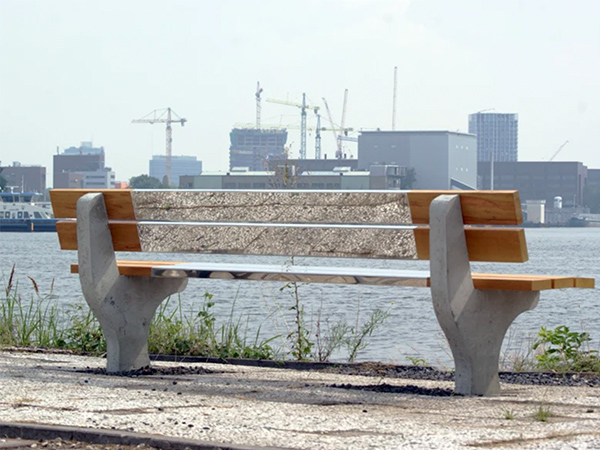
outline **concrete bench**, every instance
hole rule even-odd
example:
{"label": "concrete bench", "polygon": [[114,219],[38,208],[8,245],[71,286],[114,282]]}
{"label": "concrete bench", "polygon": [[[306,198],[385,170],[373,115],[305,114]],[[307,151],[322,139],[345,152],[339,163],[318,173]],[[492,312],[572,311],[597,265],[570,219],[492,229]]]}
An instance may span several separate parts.
{"label": "concrete bench", "polygon": [[[183,290],[189,278],[378,285],[430,287],[436,315],[449,343],[455,363],[456,393],[488,396],[499,392],[498,366],[502,341],[509,326],[519,314],[536,307],[541,290],[563,288],[594,288],[594,279],[574,277],[509,274],[471,274],[470,261],[525,262],[528,258],[524,229],[513,227],[522,222],[519,194],[515,191],[295,191],[115,190],[100,191],[57,189],[50,192],[55,216],[63,220],[56,223],[61,249],[78,251],[78,263],[71,267],[72,273],[79,273],[83,293],[91,309],[99,321],[107,341],[107,372],[128,371],[148,366],[147,340],[149,325],[158,305],[167,297]],[[231,264],[152,261],[118,261],[114,251],[364,258],[363,267],[331,267],[326,260],[316,266]],[[369,259],[417,259],[430,261],[430,271],[380,269],[369,267]]]}

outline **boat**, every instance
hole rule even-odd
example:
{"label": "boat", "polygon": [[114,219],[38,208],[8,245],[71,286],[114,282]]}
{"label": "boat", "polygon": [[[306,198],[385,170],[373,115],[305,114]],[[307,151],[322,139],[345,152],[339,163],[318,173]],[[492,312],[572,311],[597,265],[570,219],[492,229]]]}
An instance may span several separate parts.
{"label": "boat", "polygon": [[55,232],[57,219],[54,218],[51,207],[49,203],[34,201],[43,195],[33,192],[0,192],[0,232]]}

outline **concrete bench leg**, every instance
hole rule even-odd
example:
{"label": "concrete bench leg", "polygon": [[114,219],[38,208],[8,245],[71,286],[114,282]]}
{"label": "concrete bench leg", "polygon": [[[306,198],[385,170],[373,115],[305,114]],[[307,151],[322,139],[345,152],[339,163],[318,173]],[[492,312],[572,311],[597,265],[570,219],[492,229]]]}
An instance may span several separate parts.
{"label": "concrete bench leg", "polygon": [[186,286],[188,279],[164,279],[145,277],[128,277],[119,275],[114,252],[103,195],[98,193],[83,195],[77,202],[77,230],[79,273],[84,296],[93,313],[99,321],[107,343],[107,372],[112,373],[134,370],[148,366],[150,362],[148,355],[147,344],[149,326],[156,309],[165,298],[183,290]]}
{"label": "concrete bench leg", "polygon": [[455,195],[441,195],[432,202],[430,208],[430,258],[432,298],[436,315],[449,343],[455,363],[456,393],[468,395],[494,395],[500,393],[498,372],[501,347],[506,331],[517,316],[523,312],[535,308],[539,299],[539,292],[521,291],[484,291],[474,289],[471,275],[459,197]]}

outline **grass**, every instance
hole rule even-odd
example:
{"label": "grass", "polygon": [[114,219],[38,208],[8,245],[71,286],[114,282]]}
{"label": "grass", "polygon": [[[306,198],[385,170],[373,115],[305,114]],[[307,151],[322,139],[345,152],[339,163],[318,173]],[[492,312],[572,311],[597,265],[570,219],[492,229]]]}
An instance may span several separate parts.
{"label": "grass", "polygon": [[[0,303],[0,346],[63,348],[99,356],[106,352],[106,343],[99,324],[89,308],[83,304],[74,305],[60,309],[52,297],[53,285],[48,295],[42,295],[35,280],[28,277],[33,286],[33,293],[29,299],[24,299],[19,290],[19,285],[15,278],[15,271],[13,267],[4,290],[5,298]],[[208,293],[204,295],[199,311],[192,309],[185,313],[180,301],[172,306],[169,299],[162,303],[154,317],[150,327],[148,346],[150,353],[234,358],[273,359],[278,355],[270,343],[279,336],[268,339],[260,339],[260,328],[252,340],[247,339],[247,322],[243,328],[241,318],[234,319],[234,305],[226,323],[217,327],[215,318],[211,311],[213,305],[212,296]]]}
{"label": "grass", "polygon": [[535,412],[534,413],[534,419],[541,422],[547,422],[549,418],[553,416],[553,414],[549,406],[539,405]]}

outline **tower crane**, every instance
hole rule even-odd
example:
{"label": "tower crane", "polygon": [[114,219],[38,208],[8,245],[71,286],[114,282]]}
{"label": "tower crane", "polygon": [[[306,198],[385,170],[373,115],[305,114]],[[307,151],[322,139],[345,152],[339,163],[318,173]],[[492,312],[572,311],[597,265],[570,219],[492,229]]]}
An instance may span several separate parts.
{"label": "tower crane", "polygon": [[555,158],[559,153],[566,145],[566,144],[570,142],[567,139],[554,153],[549,159],[548,162],[553,161]]}
{"label": "tower crane", "polygon": [[[344,98],[343,102],[342,111],[341,128],[343,129],[345,128],[346,114],[347,107],[348,93],[348,89],[345,89],[344,94]],[[338,140],[338,149],[336,153],[336,158],[341,159],[343,154],[342,150],[342,146],[341,135],[339,135]]]}
{"label": "tower crane", "polygon": [[286,101],[285,100],[269,99],[265,100],[268,102],[280,104],[289,106],[293,106],[301,109],[301,134],[300,155],[300,159],[306,159],[306,134],[307,127],[306,123],[307,109],[311,109],[317,112],[320,108],[317,106],[309,106],[306,102],[306,95],[304,92],[302,95],[302,104]]}
{"label": "tower crane", "polygon": [[336,142],[336,147],[339,147],[339,139],[338,135],[335,130],[335,126],[329,106],[326,99],[323,97],[322,99],[324,103],[325,107],[331,127],[331,129],[333,132],[334,138]]}
{"label": "tower crane", "polygon": [[396,131],[396,111],[397,89],[397,65],[394,69],[393,91],[393,96],[392,117],[392,131]]}
{"label": "tower crane", "polygon": [[132,120],[132,123],[147,123],[151,124],[158,123],[166,123],[166,169],[165,171],[168,185],[171,181],[171,167],[172,145],[172,130],[171,123],[180,123],[183,127],[187,119],[179,117],[170,107],[165,109],[155,110],[140,119]]}
{"label": "tower crane", "polygon": [[257,82],[257,88],[255,93],[256,103],[256,128],[260,130],[261,122],[261,94],[263,90],[260,86],[260,82]]}
{"label": "tower crane", "polygon": [[[348,89],[345,89],[344,96],[344,100],[342,110],[342,125],[337,128],[334,122],[332,116],[329,106],[325,98],[322,98],[327,112],[329,121],[331,124],[331,130],[335,130],[334,133],[337,148],[336,153],[336,158],[341,159],[343,155],[342,146],[342,141],[349,141],[356,142],[358,139],[347,136],[349,131],[353,131],[353,129],[345,127],[345,123],[347,104],[348,93]],[[339,131],[339,134],[335,132],[335,131]]]}

